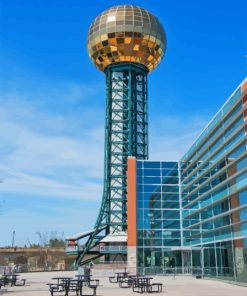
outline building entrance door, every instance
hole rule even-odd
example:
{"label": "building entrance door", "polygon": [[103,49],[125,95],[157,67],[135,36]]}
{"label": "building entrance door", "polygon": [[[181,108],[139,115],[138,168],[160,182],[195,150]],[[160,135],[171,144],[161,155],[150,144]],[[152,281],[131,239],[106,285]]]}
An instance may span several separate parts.
{"label": "building entrance door", "polygon": [[191,274],[192,272],[192,260],[191,251],[183,251],[182,253],[183,269],[183,274]]}

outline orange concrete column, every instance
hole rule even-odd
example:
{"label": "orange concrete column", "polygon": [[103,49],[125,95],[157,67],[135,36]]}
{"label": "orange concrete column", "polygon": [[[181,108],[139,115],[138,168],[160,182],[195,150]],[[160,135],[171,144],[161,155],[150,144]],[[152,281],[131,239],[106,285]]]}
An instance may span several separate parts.
{"label": "orange concrete column", "polygon": [[137,225],[136,192],[136,158],[132,157],[128,158],[127,181],[127,199],[128,197],[127,208],[128,221],[127,232],[128,236],[127,243],[127,260],[128,271],[131,273],[136,274],[137,272],[137,246],[136,248],[137,242]]}
{"label": "orange concrete column", "polygon": [[137,224],[136,220],[136,158],[132,157],[128,158],[127,180],[127,189],[128,187],[127,194],[127,199],[128,197],[127,206],[128,226],[128,246],[136,246],[137,242],[136,233]]}

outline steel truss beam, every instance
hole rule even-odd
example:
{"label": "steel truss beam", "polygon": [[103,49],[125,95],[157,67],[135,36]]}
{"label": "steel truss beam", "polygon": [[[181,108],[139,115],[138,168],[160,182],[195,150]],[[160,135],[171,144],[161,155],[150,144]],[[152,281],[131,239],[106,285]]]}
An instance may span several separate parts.
{"label": "steel truss beam", "polygon": [[104,179],[104,188],[102,201],[100,211],[95,226],[95,232],[89,238],[85,246],[84,250],[77,259],[77,265],[82,264],[83,258],[97,242],[96,237],[105,225],[105,235],[112,233],[118,233],[127,230],[127,162],[128,156],[134,156],[138,159],[148,159],[148,126],[147,103],[147,76],[148,72],[147,68],[139,64],[125,62],[110,65],[105,69],[107,90],[106,107],[105,138],[105,156]]}

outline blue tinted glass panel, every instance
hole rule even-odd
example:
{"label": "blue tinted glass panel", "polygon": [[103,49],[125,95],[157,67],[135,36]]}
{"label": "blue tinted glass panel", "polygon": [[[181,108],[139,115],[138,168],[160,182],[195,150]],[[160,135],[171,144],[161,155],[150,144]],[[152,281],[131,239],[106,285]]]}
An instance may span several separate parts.
{"label": "blue tinted glass panel", "polygon": [[178,170],[163,169],[161,170],[162,174],[163,177],[168,176],[172,177],[173,176],[178,176]]}
{"label": "blue tinted glass panel", "polygon": [[157,192],[161,192],[161,186],[153,185],[144,185],[144,192],[152,192],[156,191]]}
{"label": "blue tinted glass panel", "polygon": [[143,193],[139,192],[137,194],[137,200],[142,200],[143,198]]}
{"label": "blue tinted glass panel", "polygon": [[247,167],[247,157],[245,157],[240,161],[238,162],[236,166],[238,171],[243,169]]}
{"label": "blue tinted glass panel", "polygon": [[162,235],[163,233],[163,238],[166,239],[176,238],[180,238],[181,236],[181,235],[180,231],[167,230],[163,230]]}
{"label": "blue tinted glass panel", "polygon": [[245,134],[244,130],[241,130],[240,133],[239,133],[232,139],[231,140],[226,146],[225,144],[225,148],[226,152],[228,150],[236,144],[239,140],[245,136]]}
{"label": "blue tinted glass panel", "polygon": [[178,183],[178,177],[166,177],[162,179],[162,183],[165,184],[172,184],[177,185]]}
{"label": "blue tinted glass panel", "polygon": [[143,203],[143,207],[147,209],[154,208],[159,208],[160,210],[161,206],[161,201],[157,200],[153,201],[152,199],[148,200],[144,200]]}
{"label": "blue tinted glass panel", "polygon": [[218,114],[216,114],[216,115],[210,123],[207,128],[207,133],[208,133],[220,122],[221,118],[221,115],[222,117],[220,110]]}
{"label": "blue tinted glass panel", "polygon": [[162,220],[163,228],[172,229],[180,229],[180,224],[179,220],[164,220],[163,222]]}
{"label": "blue tinted glass panel", "polygon": [[166,246],[179,246],[181,245],[181,241],[178,239],[163,239],[163,245]]}
{"label": "blue tinted glass panel", "polygon": [[160,184],[161,182],[161,178],[159,177],[144,177],[144,183],[147,184]]}
{"label": "blue tinted glass panel", "polygon": [[137,175],[138,177],[142,177],[143,175],[143,170],[142,169],[138,169],[137,171]]}
{"label": "blue tinted glass panel", "polygon": [[236,178],[236,188],[239,189],[247,185],[247,172],[242,174]]}
{"label": "blue tinted glass panel", "polygon": [[142,168],[143,166],[143,161],[137,161],[137,165],[136,163],[137,167],[138,168]]}
{"label": "blue tinted glass panel", "polygon": [[160,162],[153,162],[148,161],[144,162],[144,168],[150,168],[155,169],[160,168]]}
{"label": "blue tinted glass panel", "polygon": [[161,193],[157,193],[149,192],[151,193],[145,192],[143,196],[143,197],[145,200],[150,199],[155,200],[159,199],[160,201],[161,197]]}
{"label": "blue tinted glass panel", "polygon": [[179,191],[179,187],[177,186],[173,186],[163,185],[162,188],[162,192],[174,192],[175,193]]}
{"label": "blue tinted glass panel", "polygon": [[179,219],[180,217],[179,211],[173,210],[163,210],[163,219]]}
{"label": "blue tinted glass panel", "polygon": [[143,208],[143,201],[142,200],[138,200],[137,203],[137,209],[139,209]]}
{"label": "blue tinted glass panel", "polygon": [[137,192],[142,192],[143,190],[143,185],[137,185]]}
{"label": "blue tinted glass panel", "polygon": [[137,183],[138,185],[143,183],[143,177],[141,177],[137,176]]}
{"label": "blue tinted glass panel", "polygon": [[160,176],[161,174],[161,170],[159,169],[144,169],[143,172],[144,172],[144,176]]}
{"label": "blue tinted glass panel", "polygon": [[142,229],[144,226],[144,221],[142,217],[138,217],[137,222],[137,227],[138,229]]}
{"label": "blue tinted glass panel", "polygon": [[243,191],[240,193],[239,194],[239,205],[241,206],[247,204],[247,190]]}
{"label": "blue tinted glass panel", "polygon": [[173,201],[174,202],[170,201],[162,201],[162,208],[166,208],[177,209],[179,208],[179,202]]}
{"label": "blue tinted glass panel", "polygon": [[240,101],[231,113],[230,116],[227,117],[224,121],[224,126],[227,126],[228,124],[233,118],[243,107],[242,101]]}
{"label": "blue tinted glass panel", "polygon": [[178,168],[178,162],[162,162],[161,164],[162,168],[164,168],[173,169]]}
{"label": "blue tinted glass panel", "polygon": [[169,200],[172,201],[178,201],[179,197],[179,196],[178,194],[166,193],[162,193],[162,200],[165,201]]}
{"label": "blue tinted glass panel", "polygon": [[229,100],[225,106],[224,106],[222,110],[223,114],[227,113],[229,110],[234,104],[241,95],[241,88],[239,88],[235,93]]}
{"label": "blue tinted glass panel", "polygon": [[225,139],[226,139],[231,136],[234,131],[235,131],[244,123],[243,116],[242,116],[226,131],[225,132]]}
{"label": "blue tinted glass panel", "polygon": [[236,158],[240,156],[240,155],[246,151],[246,145],[244,142],[243,144],[234,150],[234,151],[229,154],[227,158],[231,160],[229,161],[231,161]]}
{"label": "blue tinted glass panel", "polygon": [[[247,208],[240,210],[240,221],[247,220]],[[247,202],[246,203],[247,205]]]}

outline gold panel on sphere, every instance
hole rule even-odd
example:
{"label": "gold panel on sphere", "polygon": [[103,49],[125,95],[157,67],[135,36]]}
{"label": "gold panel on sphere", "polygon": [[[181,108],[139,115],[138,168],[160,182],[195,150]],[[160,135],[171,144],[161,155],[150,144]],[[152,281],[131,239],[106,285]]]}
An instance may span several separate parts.
{"label": "gold panel on sphere", "polygon": [[166,36],[163,27],[157,18],[152,14],[146,10],[140,7],[131,5],[122,5],[120,6],[115,6],[105,11],[96,18],[91,25],[88,34],[87,47],[90,58],[99,70],[103,71],[108,65],[119,62],[130,62],[139,63],[147,67],[149,71],[151,71],[158,66],[165,52],[166,46]]}

